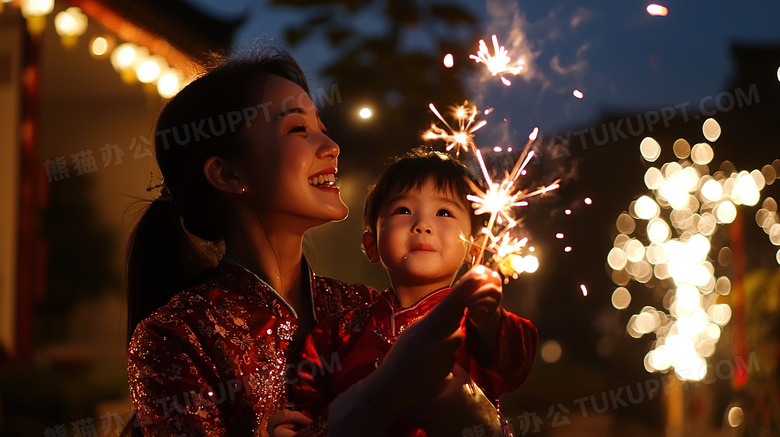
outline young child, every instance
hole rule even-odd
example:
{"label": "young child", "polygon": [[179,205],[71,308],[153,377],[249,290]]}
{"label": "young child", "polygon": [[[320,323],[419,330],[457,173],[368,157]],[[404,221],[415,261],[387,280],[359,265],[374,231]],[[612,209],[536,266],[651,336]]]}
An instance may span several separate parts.
{"label": "young child", "polygon": [[[400,334],[413,323],[424,316],[446,296],[457,273],[474,252],[474,247],[462,239],[479,232],[484,222],[474,215],[466,196],[470,192],[466,180],[468,172],[463,165],[441,153],[416,148],[399,159],[384,171],[366,200],[364,214],[363,248],[371,263],[382,262],[392,285],[379,299],[365,306],[321,321],[309,335],[303,348],[297,374],[292,377],[288,400],[306,415],[315,418],[327,415],[328,405],[333,399],[376,369]],[[537,329],[528,321],[507,311],[500,306],[501,295],[500,280],[495,281],[470,303],[461,323],[464,340],[456,354],[456,367],[452,373],[468,375],[476,385],[471,390],[482,391],[497,409],[499,396],[520,387],[530,371],[537,346]],[[418,417],[395,421],[387,435],[399,436],[452,435],[461,435],[464,428],[443,430],[448,422],[457,423],[458,418],[448,417],[446,411],[434,418]],[[471,269],[481,273],[484,266]],[[499,423],[494,411],[495,425]]]}

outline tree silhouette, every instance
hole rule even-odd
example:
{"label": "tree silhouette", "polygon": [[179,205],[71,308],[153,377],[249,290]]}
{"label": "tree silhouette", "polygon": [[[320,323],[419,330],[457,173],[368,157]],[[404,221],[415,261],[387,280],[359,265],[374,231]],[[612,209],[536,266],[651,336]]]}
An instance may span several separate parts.
{"label": "tree silhouette", "polygon": [[[458,59],[467,59],[469,50],[476,40],[477,19],[460,6],[405,0],[273,0],[273,5],[298,7],[306,17],[303,23],[284,30],[285,39],[293,46],[311,42],[327,43],[336,55],[332,61],[328,62],[320,73],[338,84],[341,100],[340,104],[321,108],[326,124],[343,149],[350,150],[344,155],[347,160],[358,160],[369,168],[379,169],[384,157],[400,153],[422,143],[421,135],[432,119],[427,103],[434,102],[441,108],[463,101],[466,97],[460,79],[461,75],[474,66],[472,62],[464,62],[449,70],[442,65],[442,57],[450,52]],[[360,120],[356,114],[362,106],[371,107],[376,115],[369,120]]]}

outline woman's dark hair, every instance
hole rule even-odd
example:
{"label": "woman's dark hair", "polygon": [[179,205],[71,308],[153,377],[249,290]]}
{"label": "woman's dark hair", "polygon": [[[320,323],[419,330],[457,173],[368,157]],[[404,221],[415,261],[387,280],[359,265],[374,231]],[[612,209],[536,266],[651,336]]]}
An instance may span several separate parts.
{"label": "woman's dark hair", "polygon": [[448,155],[421,147],[419,147],[393,159],[391,164],[384,170],[367,196],[364,206],[363,226],[368,232],[376,233],[376,227],[380,211],[390,198],[398,194],[403,193],[415,188],[421,188],[430,178],[438,189],[451,191],[461,198],[464,207],[470,214],[472,234],[476,234],[484,225],[482,217],[475,215],[466,196],[472,192],[468,184],[469,180],[478,186],[480,185],[465,165]]}
{"label": "woman's dark hair", "polygon": [[213,156],[229,159],[240,158],[246,149],[243,133],[253,123],[263,122],[268,116],[262,95],[267,75],[276,75],[296,83],[308,94],[309,90],[305,77],[297,63],[282,49],[270,48],[249,57],[222,61],[183,89],[165,105],[160,114],[155,129],[156,158],[164,180],[163,194],[146,209],[131,236],[128,248],[127,265],[128,343],[137,324],[195,280],[204,269],[215,266],[218,254],[205,243],[219,243],[224,237],[224,198],[207,180],[203,171],[204,163]]}

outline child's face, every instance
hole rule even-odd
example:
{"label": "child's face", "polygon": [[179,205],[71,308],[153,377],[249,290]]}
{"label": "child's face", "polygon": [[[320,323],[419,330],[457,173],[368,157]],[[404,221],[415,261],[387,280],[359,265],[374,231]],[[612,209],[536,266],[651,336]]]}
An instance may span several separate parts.
{"label": "child's face", "polygon": [[463,263],[469,246],[459,237],[470,235],[470,212],[462,199],[447,190],[440,190],[430,178],[420,189],[413,189],[390,200],[380,211],[377,226],[377,248],[379,257],[394,286],[409,285],[451,281]]}

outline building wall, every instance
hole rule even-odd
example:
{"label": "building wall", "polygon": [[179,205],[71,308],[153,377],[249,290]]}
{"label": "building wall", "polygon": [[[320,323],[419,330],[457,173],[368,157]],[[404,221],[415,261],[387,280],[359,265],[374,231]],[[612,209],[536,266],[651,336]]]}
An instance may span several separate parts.
{"label": "building wall", "polygon": [[24,24],[16,14],[6,13],[0,16],[0,346],[7,352],[13,354],[15,341],[15,302],[16,280],[17,239],[19,188],[19,173],[20,158],[18,137],[19,133],[20,103],[20,70],[22,50],[22,33]]}

